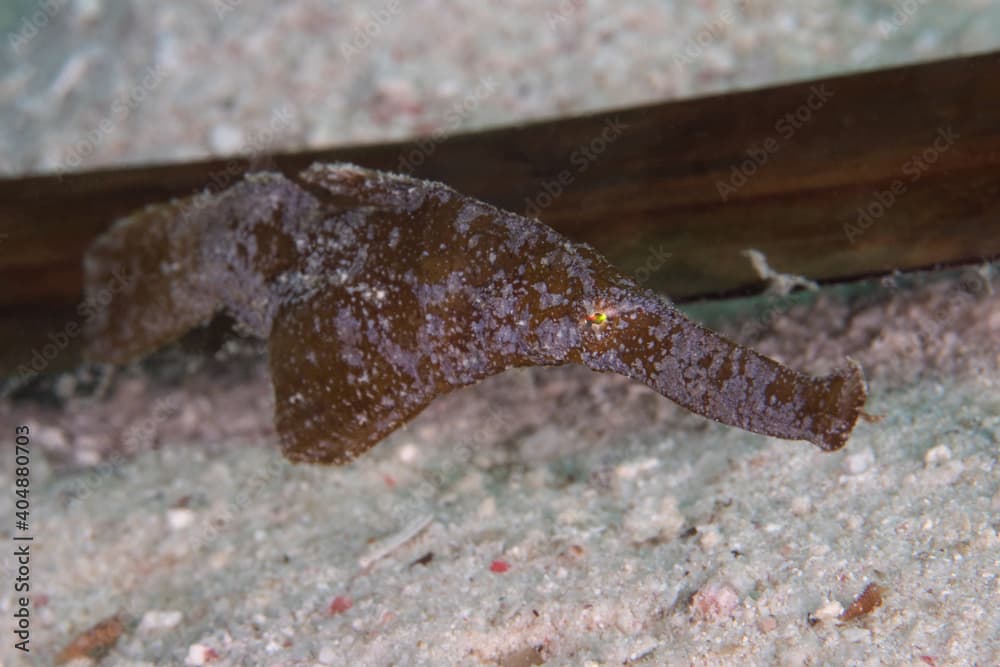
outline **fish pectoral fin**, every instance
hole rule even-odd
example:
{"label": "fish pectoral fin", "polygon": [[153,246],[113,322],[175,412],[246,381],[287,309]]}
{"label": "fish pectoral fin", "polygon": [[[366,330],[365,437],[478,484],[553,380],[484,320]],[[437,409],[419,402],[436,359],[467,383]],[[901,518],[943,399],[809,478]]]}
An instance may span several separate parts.
{"label": "fish pectoral fin", "polygon": [[410,372],[364,344],[358,346],[356,340],[338,331],[334,324],[317,331],[316,322],[330,322],[330,311],[322,298],[284,307],[275,317],[268,344],[275,399],[275,423],[284,455],[291,461],[343,465],[362,454],[423,410],[439,392],[417,383]]}

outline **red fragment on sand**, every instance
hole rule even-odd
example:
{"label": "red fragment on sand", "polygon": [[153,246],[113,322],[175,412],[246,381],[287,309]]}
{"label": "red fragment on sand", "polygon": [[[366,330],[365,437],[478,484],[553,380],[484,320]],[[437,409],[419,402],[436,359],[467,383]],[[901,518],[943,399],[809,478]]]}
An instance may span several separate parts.
{"label": "red fragment on sand", "polygon": [[868,584],[861,594],[843,611],[839,617],[840,622],[846,622],[868,614],[882,605],[884,588],[873,582]]}
{"label": "red fragment on sand", "polygon": [[493,560],[490,566],[490,571],[494,573],[504,573],[508,571],[511,567],[509,563],[503,560],[497,559],[498,560]]}
{"label": "red fragment on sand", "polygon": [[336,596],[329,606],[328,611],[329,615],[336,615],[347,611],[353,606],[353,602],[350,597],[344,596]]}

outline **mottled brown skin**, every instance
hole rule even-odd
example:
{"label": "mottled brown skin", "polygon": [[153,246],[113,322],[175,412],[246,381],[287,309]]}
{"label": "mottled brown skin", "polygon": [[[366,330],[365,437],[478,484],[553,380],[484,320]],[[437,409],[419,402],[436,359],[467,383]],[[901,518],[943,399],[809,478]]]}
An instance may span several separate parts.
{"label": "mottled brown skin", "polygon": [[724,423],[776,437],[807,440],[831,451],[844,445],[864,405],[867,390],[857,364],[820,379],[802,375],[685,319],[669,302],[616,270],[590,246],[572,243],[547,226],[456,193],[446,186],[343,164],[317,165],[293,179],[275,174],[254,174],[226,191],[148,208],[121,222],[93,244],[85,262],[87,293],[96,295],[118,267],[139,278],[90,322],[91,356],[118,364],[160,347],[223,308],[268,342],[276,402],[276,424],[285,455],[296,461],[345,464],[419,413],[437,396],[512,367],[577,363],[637,379],[692,411]]}

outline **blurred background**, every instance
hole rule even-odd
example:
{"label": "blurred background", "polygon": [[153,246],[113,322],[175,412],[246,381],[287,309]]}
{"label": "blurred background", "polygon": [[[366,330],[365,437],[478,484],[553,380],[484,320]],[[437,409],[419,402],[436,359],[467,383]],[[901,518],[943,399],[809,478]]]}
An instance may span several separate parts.
{"label": "blurred background", "polygon": [[183,0],[160,4],[149,0],[6,0],[0,8],[0,175],[73,170],[115,164],[156,162],[426,136],[653,102],[996,49],[1000,43],[1000,3],[993,0],[808,0],[801,2],[717,0],[640,0],[632,2],[581,0],[483,2],[476,0],[295,0],[279,3],[250,0]]}

